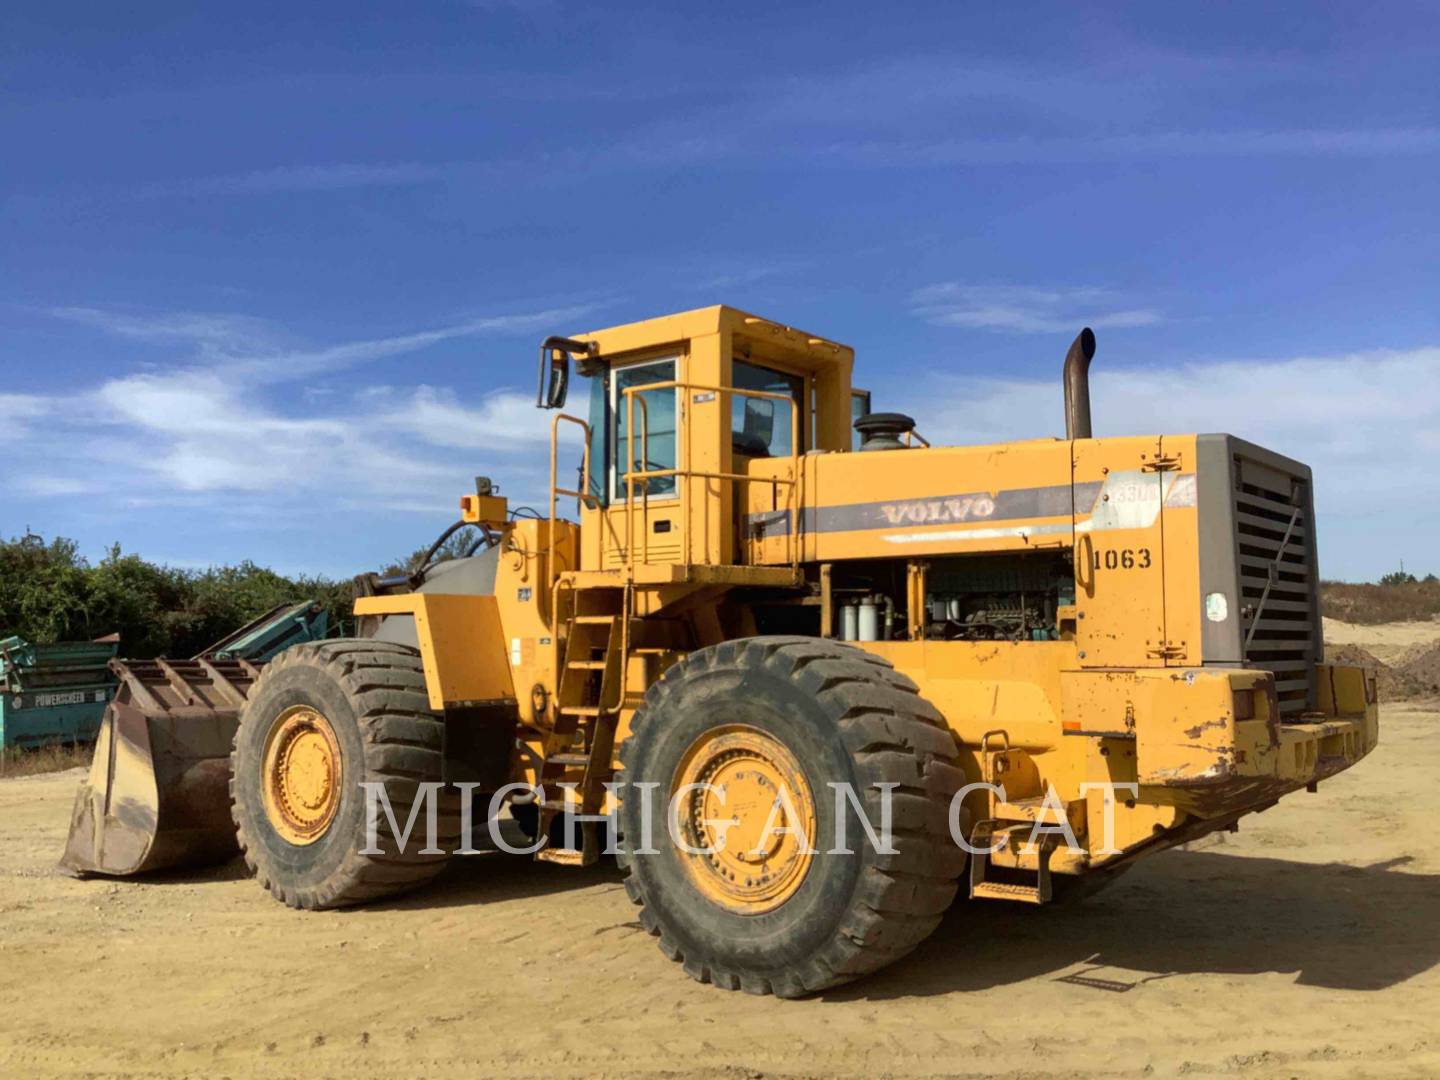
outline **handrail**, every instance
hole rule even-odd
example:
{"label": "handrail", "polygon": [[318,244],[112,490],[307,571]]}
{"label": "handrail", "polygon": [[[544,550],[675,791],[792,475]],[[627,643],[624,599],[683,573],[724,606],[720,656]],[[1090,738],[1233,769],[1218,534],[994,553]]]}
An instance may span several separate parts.
{"label": "handrail", "polygon": [[[552,419],[550,447],[550,479],[547,571],[549,579],[549,591],[553,594],[555,584],[559,577],[557,556],[558,548],[556,537],[558,532],[557,499],[560,495],[577,497],[577,514],[584,504],[599,502],[589,493],[590,483],[590,462],[591,428],[584,420],[560,412]],[[559,426],[562,421],[580,426],[584,434],[581,487],[578,491],[558,487],[558,438]]]}
{"label": "handrail", "polygon": [[[601,715],[618,714],[625,702],[628,679],[628,662],[631,645],[631,624],[633,617],[633,598],[632,587],[628,583],[622,591],[620,623],[620,639],[618,669],[618,680],[619,691],[614,706],[607,706],[603,698],[605,680],[602,675],[599,705]],[[607,666],[609,648],[607,643]],[[609,675],[608,668],[604,675]]]}
{"label": "handrail", "polygon": [[[648,496],[650,479],[676,476],[682,516],[684,562],[689,565],[691,546],[691,485],[679,482],[687,478],[769,483],[774,489],[784,485],[787,490],[786,512],[789,518],[789,552],[792,569],[799,569],[798,506],[803,457],[800,453],[800,406],[791,395],[732,387],[722,387],[672,380],[628,387],[621,391],[627,401],[626,460],[626,561],[633,563],[635,543],[634,518],[634,485],[637,480],[644,481],[642,492],[642,562],[648,563]],[[791,475],[787,477],[759,477],[746,474],[694,470],[682,465],[680,451],[683,445],[685,463],[690,459],[691,431],[686,413],[677,406],[677,467],[655,470],[648,469],[648,405],[640,394],[668,390],[732,395],[785,402],[791,410]],[[641,458],[642,469],[634,472],[634,402],[639,399],[642,411]],[[684,424],[683,440],[679,429]]]}
{"label": "handrail", "polygon": [[[641,408],[641,463],[648,465],[648,404],[643,397],[637,398],[626,389],[625,393],[627,413],[627,470],[633,467],[634,407],[638,399]],[[633,525],[634,481],[636,474],[628,471],[623,475],[626,482],[626,533],[624,562],[633,564],[635,534]],[[649,486],[648,477],[642,488],[642,564],[648,564],[648,502]],[[677,409],[677,437],[679,419]],[[677,479],[677,498],[679,484]]]}

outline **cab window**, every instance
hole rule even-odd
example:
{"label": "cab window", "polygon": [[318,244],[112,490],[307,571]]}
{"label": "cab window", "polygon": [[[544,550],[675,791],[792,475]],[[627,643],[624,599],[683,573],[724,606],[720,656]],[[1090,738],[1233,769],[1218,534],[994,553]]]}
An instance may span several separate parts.
{"label": "cab window", "polygon": [[588,492],[598,505],[604,506],[609,504],[609,479],[612,456],[607,445],[609,405],[609,391],[611,380],[608,368],[600,368],[591,373],[580,373],[588,379],[589,387],[588,421],[589,427],[589,477]]}
{"label": "cab window", "polygon": [[851,396],[852,450],[859,450],[863,438],[853,426],[855,421],[869,415],[871,411],[871,396],[869,391],[863,390],[853,390]]}
{"label": "cab window", "polygon": [[[633,442],[634,465],[630,471],[653,471],[677,468],[676,443],[676,408],[679,390],[673,388],[636,392],[633,410],[636,429]],[[611,447],[610,492],[612,501],[624,501],[627,489],[624,463],[629,443],[627,427],[630,410],[625,393],[626,388],[676,381],[676,360],[666,359],[615,369],[610,380]],[[635,482],[635,494],[643,494],[644,484],[649,483],[648,495],[652,499],[676,494],[676,479],[673,475]]]}
{"label": "cab window", "polygon": [[795,444],[803,451],[805,443],[792,444],[792,427],[795,416],[804,416],[805,384],[802,378],[736,359],[732,363],[732,384],[735,388],[785,395],[801,407],[793,411],[785,402],[767,398],[754,398],[732,393],[732,447],[736,452],[754,457],[770,457],[789,456]]}

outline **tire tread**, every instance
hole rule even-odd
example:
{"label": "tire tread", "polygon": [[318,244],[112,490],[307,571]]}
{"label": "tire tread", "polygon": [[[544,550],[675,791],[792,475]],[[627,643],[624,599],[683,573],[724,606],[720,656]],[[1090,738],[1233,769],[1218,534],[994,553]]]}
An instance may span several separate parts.
{"label": "tire tread", "polygon": [[658,942],[662,952],[698,981],[733,990],[790,997],[811,994],[866,975],[908,954],[932,933],[955,897],[965,854],[949,837],[948,800],[964,784],[955,739],[935,707],[919,695],[918,686],[884,659],[854,647],[817,638],[775,636],[741,639],[698,651],[671,667],[650,687],[619,752],[622,771],[634,767],[634,750],[673,686],[691,672],[761,664],[807,690],[832,717],[854,765],[867,812],[874,820],[880,805],[877,784],[896,784],[895,855],[877,855],[861,870],[861,878],[831,938],[798,969],[781,973],[732,971],[709,956],[687,956],[651,908],[622,838],[619,860],[628,897],[640,908],[639,922]]}
{"label": "tire tread", "polygon": [[[393,805],[408,804],[422,782],[444,782],[445,718],[430,711],[420,656],[415,649],[402,645],[363,639],[340,639],[291,647],[268,664],[250,694],[253,701],[266,682],[290,667],[307,666],[320,669],[344,689],[356,714],[363,751],[365,780],[384,783]],[[383,854],[364,855],[359,837],[335,871],[315,887],[290,886],[279,881],[265,856],[263,845],[248,834],[240,806],[238,731],[231,757],[231,802],[241,850],[247,866],[265,889],[289,907],[310,910],[338,908],[385,899],[426,885],[444,869],[460,832],[459,794],[442,788],[438,794],[438,840],[446,849],[442,854],[423,854],[424,843],[412,836],[401,852],[387,822],[382,819],[377,844]]]}

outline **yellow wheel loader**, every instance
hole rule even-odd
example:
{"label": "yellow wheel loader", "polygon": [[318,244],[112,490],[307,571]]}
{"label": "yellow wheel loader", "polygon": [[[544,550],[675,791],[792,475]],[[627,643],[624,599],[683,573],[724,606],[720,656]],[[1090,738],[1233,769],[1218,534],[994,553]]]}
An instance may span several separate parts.
{"label": "yellow wheel loader", "polygon": [[[612,843],[642,924],[692,977],[728,988],[796,997],[866,975],[917,947],[957,897],[1036,904],[1096,889],[1142,856],[1224,828],[1352,765],[1377,744],[1374,674],[1323,662],[1311,475],[1304,465],[1227,434],[1094,438],[1087,390],[1094,335],[1082,331],[1064,361],[1065,437],[972,447],[931,444],[902,413],[871,413],[869,395],[853,387],[851,348],[720,305],[541,344],[537,405],[552,410],[548,507],[514,511],[486,478],[461,499],[462,522],[481,531],[474,554],[401,577],[357,579],[358,638],[294,646],[247,679],[216,665],[169,680],[165,700],[110,717],[65,862],[79,873],[127,874],[158,864],[132,857],[138,844],[175,862],[217,852],[182,842],[196,822],[238,844],[261,884],[292,907],[331,908],[391,895],[429,881],[504,804],[530,834],[536,859],[586,866]],[[187,776],[228,774],[228,805],[197,805]],[[589,392],[584,417],[563,413],[573,372]],[[579,462],[575,481],[560,465],[562,442]]]}

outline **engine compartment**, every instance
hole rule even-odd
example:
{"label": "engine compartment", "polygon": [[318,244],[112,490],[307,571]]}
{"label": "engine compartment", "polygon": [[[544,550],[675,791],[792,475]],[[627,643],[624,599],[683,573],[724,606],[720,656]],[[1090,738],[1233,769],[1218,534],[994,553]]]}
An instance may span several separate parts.
{"label": "engine compartment", "polygon": [[[807,634],[857,642],[911,640],[986,641],[1054,641],[1065,635],[1067,614],[1075,602],[1075,577],[1070,550],[938,557],[916,562],[900,559],[857,560],[823,565],[812,574],[807,596],[776,595],[747,597],[759,633]],[[912,596],[921,598],[912,612]]]}
{"label": "engine compartment", "polygon": [[1053,553],[956,557],[930,561],[925,573],[925,638],[932,639],[977,641],[982,640],[1057,640],[1060,636],[1060,609],[1075,604],[1075,581],[1071,558]]}

